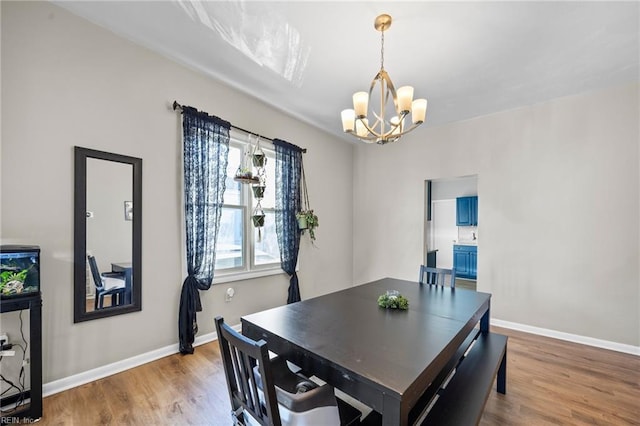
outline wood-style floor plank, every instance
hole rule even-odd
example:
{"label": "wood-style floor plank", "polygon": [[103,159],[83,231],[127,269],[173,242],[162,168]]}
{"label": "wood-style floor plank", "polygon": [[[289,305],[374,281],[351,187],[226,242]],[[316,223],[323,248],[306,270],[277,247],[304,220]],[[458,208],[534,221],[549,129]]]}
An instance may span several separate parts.
{"label": "wood-style floor plank", "polygon": [[[640,357],[576,344],[501,328],[492,327],[492,331],[508,335],[507,393],[503,396],[492,390],[480,424],[484,426],[497,425],[640,425]],[[45,398],[43,418],[39,425],[91,426],[97,425],[231,425],[230,406],[217,341],[197,347],[193,355],[183,356],[176,354],[118,374]]]}

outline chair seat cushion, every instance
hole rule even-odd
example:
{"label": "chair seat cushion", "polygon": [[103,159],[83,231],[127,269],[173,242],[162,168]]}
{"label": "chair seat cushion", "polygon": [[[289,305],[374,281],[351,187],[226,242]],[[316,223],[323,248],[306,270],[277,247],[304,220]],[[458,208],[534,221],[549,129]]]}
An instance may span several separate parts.
{"label": "chair seat cushion", "polygon": [[[293,373],[288,367],[285,360],[279,357],[271,359],[272,370],[278,403],[293,412],[298,413],[308,411],[314,408],[323,407],[337,407],[336,399],[333,387],[326,384],[320,386],[300,374]],[[257,365],[254,369],[258,387],[262,390],[262,384]]]}
{"label": "chair seat cushion", "polygon": [[102,277],[103,286],[105,291],[108,290],[120,288],[124,288],[125,286],[125,281],[121,279],[114,278],[108,277]]}

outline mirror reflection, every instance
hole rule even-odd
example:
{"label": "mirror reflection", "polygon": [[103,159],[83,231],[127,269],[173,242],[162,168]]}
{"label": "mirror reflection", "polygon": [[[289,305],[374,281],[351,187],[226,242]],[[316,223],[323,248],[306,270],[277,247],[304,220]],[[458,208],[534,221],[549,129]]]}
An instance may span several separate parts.
{"label": "mirror reflection", "polygon": [[140,249],[141,223],[140,210],[141,188],[141,159],[76,147],[75,242],[75,283],[74,318],[75,322],[141,310],[140,292]]}
{"label": "mirror reflection", "polygon": [[87,277],[86,294],[87,303],[86,312],[130,304],[132,291],[131,257],[132,249],[132,195],[132,178],[133,166],[129,164],[107,161],[88,157],[86,173],[86,249],[88,266],[90,273]]}

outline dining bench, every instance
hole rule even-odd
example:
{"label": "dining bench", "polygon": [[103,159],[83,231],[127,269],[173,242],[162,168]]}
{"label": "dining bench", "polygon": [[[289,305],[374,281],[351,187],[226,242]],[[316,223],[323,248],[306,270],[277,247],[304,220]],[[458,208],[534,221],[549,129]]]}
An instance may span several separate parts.
{"label": "dining bench", "polygon": [[507,336],[490,332],[480,332],[471,347],[458,363],[453,373],[437,391],[438,398],[430,409],[422,425],[478,425],[493,384],[497,376],[496,388],[498,393],[505,394],[506,388]]}

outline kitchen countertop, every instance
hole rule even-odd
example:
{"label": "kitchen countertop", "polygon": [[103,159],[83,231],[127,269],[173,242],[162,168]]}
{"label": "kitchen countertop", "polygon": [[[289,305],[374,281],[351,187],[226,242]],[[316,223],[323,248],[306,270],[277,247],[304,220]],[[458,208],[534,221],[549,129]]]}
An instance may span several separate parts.
{"label": "kitchen countertop", "polygon": [[454,242],[454,245],[462,245],[473,246],[477,246],[477,240],[475,241],[460,241]]}

